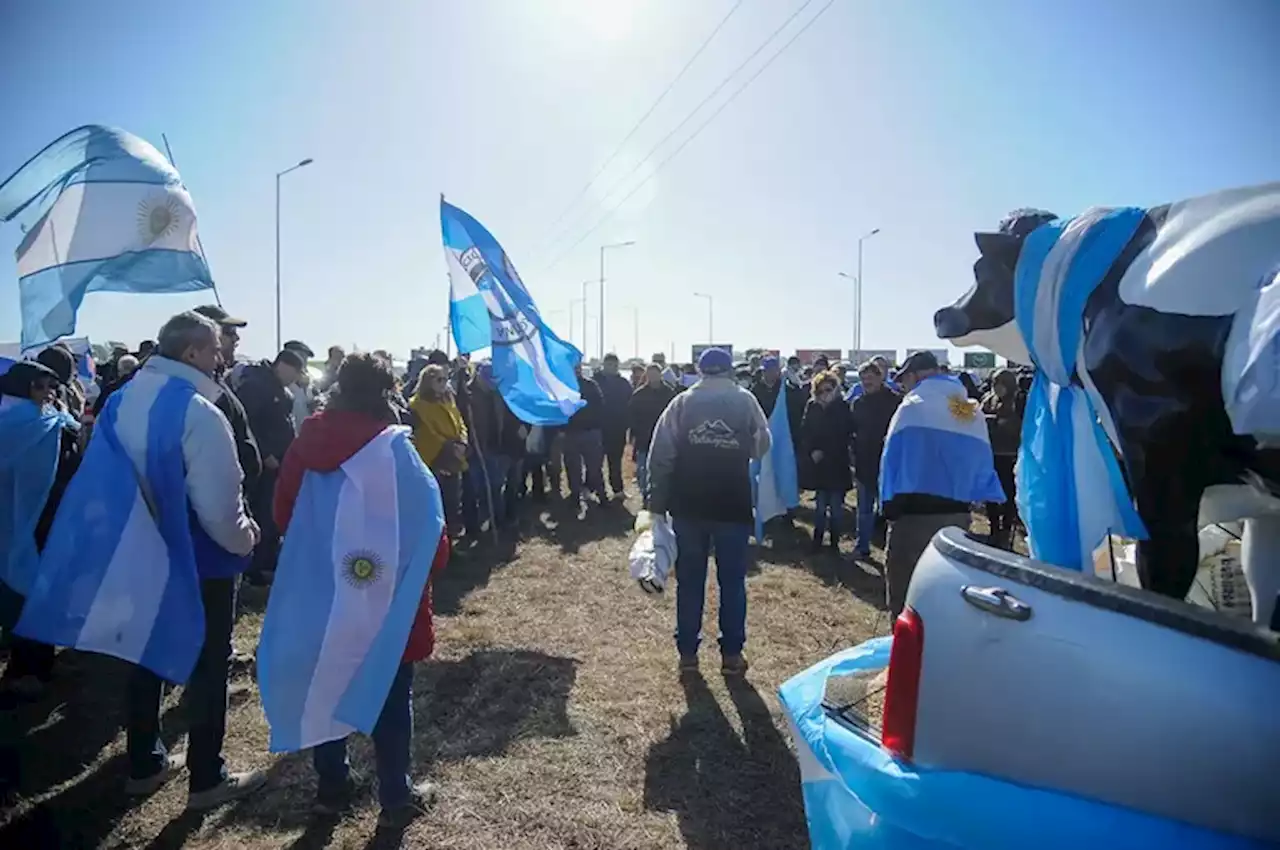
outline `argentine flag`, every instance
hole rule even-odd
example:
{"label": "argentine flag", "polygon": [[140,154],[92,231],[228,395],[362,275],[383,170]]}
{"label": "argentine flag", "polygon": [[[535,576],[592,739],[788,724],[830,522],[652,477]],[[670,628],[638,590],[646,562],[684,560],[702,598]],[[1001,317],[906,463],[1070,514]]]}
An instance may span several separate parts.
{"label": "argentine flag", "polygon": [[[27,399],[13,399],[11,404],[0,407],[0,545],[6,556],[0,563],[0,580],[20,594],[27,595],[40,559],[36,548],[35,531],[53,486],[58,468],[63,428],[79,429],[79,425],[68,413],[41,406]],[[0,361],[0,375],[8,370]]]}
{"label": "argentine flag", "polygon": [[[185,419],[195,388],[186,381],[143,372],[108,400],[78,471],[66,489],[15,632],[40,642],[110,655],[139,665],[174,683],[185,682],[194,667],[204,641],[204,614],[197,568],[192,514],[188,506],[181,440]],[[146,495],[134,466],[116,431],[121,410],[146,422]]]}
{"label": "argentine flag", "polygon": [[77,310],[88,292],[170,293],[208,289],[214,284],[197,243],[195,208],[176,171],[150,143],[121,130],[92,125],[71,131],[38,153],[0,186],[0,221],[9,221],[21,214],[32,223],[16,251],[22,323],[21,340],[24,351],[75,332]]}
{"label": "argentine flag", "polygon": [[958,379],[949,375],[935,375],[924,379],[904,397],[891,421],[882,456],[880,483],[881,504],[886,504],[896,495],[904,493],[926,494],[967,503],[991,501],[1001,503],[1005,501],[1003,489],[996,474],[986,421],[977,403],[968,398],[967,391]]}
{"label": "argentine flag", "polygon": [[768,422],[771,439],[770,451],[756,465],[758,473],[757,478],[755,520],[755,536],[758,543],[763,540],[763,524],[776,516],[782,515],[799,504],[797,469],[793,440],[790,430],[786,399],[786,387],[781,387]]}
{"label": "argentine flag", "polygon": [[450,323],[460,354],[492,347],[492,372],[505,402],[518,419],[529,425],[563,425],[583,405],[573,367],[583,358],[574,346],[558,338],[546,325],[505,251],[481,224],[464,211],[441,200],[441,227],[450,280]]}
{"label": "argentine flag", "polygon": [[294,752],[345,737],[354,731],[372,733],[397,671],[426,586],[444,524],[439,487],[411,443],[408,428],[388,427],[334,472],[306,472],[280,554],[257,653],[261,698],[270,727],[271,752]]}

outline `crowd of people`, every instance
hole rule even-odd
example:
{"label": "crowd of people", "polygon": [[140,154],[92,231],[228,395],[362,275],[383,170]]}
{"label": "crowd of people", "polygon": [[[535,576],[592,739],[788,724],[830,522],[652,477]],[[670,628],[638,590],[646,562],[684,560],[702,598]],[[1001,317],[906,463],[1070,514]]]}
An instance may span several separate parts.
{"label": "crowd of people", "polygon": [[[12,502],[1,507],[9,525],[0,596],[0,621],[8,640],[9,660],[0,687],[19,699],[37,697],[54,674],[55,646],[14,633],[58,534],[76,534],[73,498],[64,500],[91,445],[131,463],[146,504],[157,518],[179,506],[187,518],[204,616],[204,639],[186,681],[191,745],[183,756],[169,754],[161,741],[159,717],[164,677],[140,664],[127,685],[128,793],[149,795],[180,770],[189,770],[189,808],[204,810],[253,792],[266,780],[263,771],[230,772],[222,758],[232,634],[240,578],[270,587],[306,476],[336,471],[394,424],[410,428],[413,447],[439,486],[446,532],[435,542],[435,568],[443,568],[458,547],[482,546],[518,521],[522,504],[564,500],[583,518],[592,510],[609,510],[633,489],[650,512],[670,515],[677,540],[676,646],[682,675],[697,671],[708,564],[713,552],[720,595],[719,630],[722,673],[738,677],[746,672],[747,569],[754,503],[750,463],[771,451],[770,418],[783,403],[801,489],[814,492],[813,549],[837,551],[846,534],[854,541],[851,557],[872,558],[872,546],[887,525],[886,604],[896,614],[903,604],[911,570],[937,527],[968,523],[971,503],[987,501],[991,543],[1010,547],[1018,517],[1012,496],[1026,376],[999,370],[979,387],[967,374],[951,375],[930,353],[915,353],[896,372],[884,358],[851,365],[757,356],[738,364],[720,348],[703,351],[696,364],[671,367],[661,358],[624,374],[611,354],[590,375],[576,370],[583,404],[563,426],[522,423],[504,401],[490,363],[419,351],[401,377],[384,352],[347,354],[335,345],[314,379],[308,363],[317,355],[302,341],[290,341],[270,360],[243,362],[236,359],[241,330],[247,325],[217,305],[175,315],[134,353],[118,349],[87,394],[75,376],[75,359],[59,344],[14,365],[0,378],[1,467]],[[882,459],[900,404],[934,405],[915,389],[932,380],[947,381],[948,415],[987,422],[990,450],[987,468],[964,472],[940,484],[895,491],[882,500]],[[409,779],[411,665],[430,656],[434,643],[429,583],[374,735],[383,819],[410,818],[429,804],[435,789]],[[349,781],[343,741],[331,741],[313,750],[319,781],[317,809],[333,813],[348,799]],[[895,467],[895,481],[939,482],[947,465],[943,447],[916,448],[892,461],[929,473],[904,475]],[[158,398],[179,387],[173,423],[156,414]],[[846,530],[847,493],[854,492],[855,526]],[[624,458],[634,462],[634,482],[624,479]],[[998,477],[1001,492],[993,494],[987,478]],[[776,521],[794,527],[794,513]]]}

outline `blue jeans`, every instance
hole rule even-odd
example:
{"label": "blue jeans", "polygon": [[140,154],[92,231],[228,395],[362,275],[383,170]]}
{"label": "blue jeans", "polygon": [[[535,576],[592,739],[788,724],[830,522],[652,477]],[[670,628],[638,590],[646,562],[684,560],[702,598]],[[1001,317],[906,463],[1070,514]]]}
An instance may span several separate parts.
{"label": "blue jeans", "polygon": [[[496,518],[496,524],[501,524],[504,517],[504,489],[513,459],[496,453],[485,453],[483,466],[478,456],[474,455],[469,459],[469,466],[466,474],[472,478],[470,489],[474,494],[477,506],[475,515],[477,527],[490,518],[490,498]],[[486,493],[486,482],[489,488]]]}
{"label": "blue jeans", "polygon": [[677,593],[677,649],[682,656],[695,656],[700,645],[709,557],[713,549],[716,557],[716,575],[719,588],[719,642],[721,653],[727,656],[740,654],[745,643],[747,600],[745,583],[748,564],[748,542],[752,529],[750,525],[676,518],[672,519],[677,545],[676,575]]}
{"label": "blue jeans", "polygon": [[825,532],[829,530],[833,544],[839,541],[840,535],[840,521],[842,517],[845,493],[841,491],[817,491],[815,495],[816,509],[814,540],[820,543]]}
{"label": "blue jeans", "polygon": [[647,508],[649,499],[648,488],[648,469],[647,471],[648,450],[636,450],[634,459],[636,463],[636,481],[637,487],[641,495],[644,506]]}
{"label": "blue jeans", "polygon": [[856,553],[864,556],[870,553],[872,539],[875,533],[876,505],[878,497],[876,489],[860,481],[856,481],[857,538]]}
{"label": "blue jeans", "polygon": [[[402,663],[393,681],[383,708],[371,736],[374,746],[380,806],[385,809],[399,808],[409,802],[411,785],[409,775],[413,722],[411,697],[412,693],[413,664]],[[345,794],[349,772],[346,738],[321,744],[312,750],[313,764],[318,776],[317,798],[322,801],[340,801]]]}

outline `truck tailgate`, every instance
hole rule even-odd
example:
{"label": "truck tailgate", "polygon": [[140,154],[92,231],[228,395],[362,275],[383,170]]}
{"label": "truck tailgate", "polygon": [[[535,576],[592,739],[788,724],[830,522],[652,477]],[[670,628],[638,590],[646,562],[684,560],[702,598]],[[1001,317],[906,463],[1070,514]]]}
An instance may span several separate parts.
{"label": "truck tailgate", "polygon": [[924,644],[913,760],[926,767],[969,771],[1081,795],[1236,834],[1280,842],[1280,636],[1246,622],[985,547],[953,528],[941,532],[918,564],[906,600],[923,621]]}

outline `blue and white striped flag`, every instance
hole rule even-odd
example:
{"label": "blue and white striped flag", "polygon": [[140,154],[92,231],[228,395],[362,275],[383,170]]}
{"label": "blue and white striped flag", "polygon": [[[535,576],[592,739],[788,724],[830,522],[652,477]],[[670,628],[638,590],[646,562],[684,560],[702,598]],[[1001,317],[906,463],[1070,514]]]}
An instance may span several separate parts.
{"label": "blue and white striped flag", "polygon": [[261,697],[270,727],[270,749],[274,752],[298,751],[356,732],[372,733],[397,673],[426,585],[445,522],[438,485],[410,442],[408,428],[389,427],[333,472],[306,472],[286,534],[261,634],[257,657]]}
{"label": "blue and white striped flag", "polygon": [[482,225],[464,211],[441,199],[441,227],[451,286],[450,321],[459,352],[468,353],[491,346],[493,374],[505,402],[518,419],[530,425],[562,425],[583,405],[573,368],[583,357],[573,345],[558,338],[544,322],[505,251]]}
{"label": "blue and white striped flag", "polygon": [[0,221],[9,221],[21,214],[33,223],[16,251],[22,322],[21,342],[24,350],[74,333],[78,308],[88,292],[168,293],[202,290],[214,286],[209,271],[197,243],[195,210],[177,172],[150,143],[120,130],[91,125],[71,131],[38,153],[0,186]]}
{"label": "blue and white striped flag", "polygon": [[995,471],[986,419],[959,379],[948,375],[935,375],[924,379],[904,397],[891,421],[882,456],[880,483],[881,504],[886,504],[896,495],[903,493],[926,494],[962,502],[1005,502],[1005,495]]}
{"label": "blue and white striped flag", "polygon": [[756,492],[755,521],[755,534],[757,542],[763,539],[763,524],[774,517],[782,515],[799,504],[799,495],[795,451],[789,423],[786,400],[786,388],[782,386],[768,421],[771,438],[771,448],[757,464],[758,472]]}
{"label": "blue and white striped flag", "polygon": [[[195,390],[192,383],[143,370],[123,389],[110,398],[98,422],[83,461],[63,496],[16,632],[36,641],[114,656],[140,665],[173,682],[185,682],[195,665],[204,641],[204,618],[181,444],[186,414]],[[116,432],[120,416],[145,422],[147,496],[143,493],[137,473]]]}

